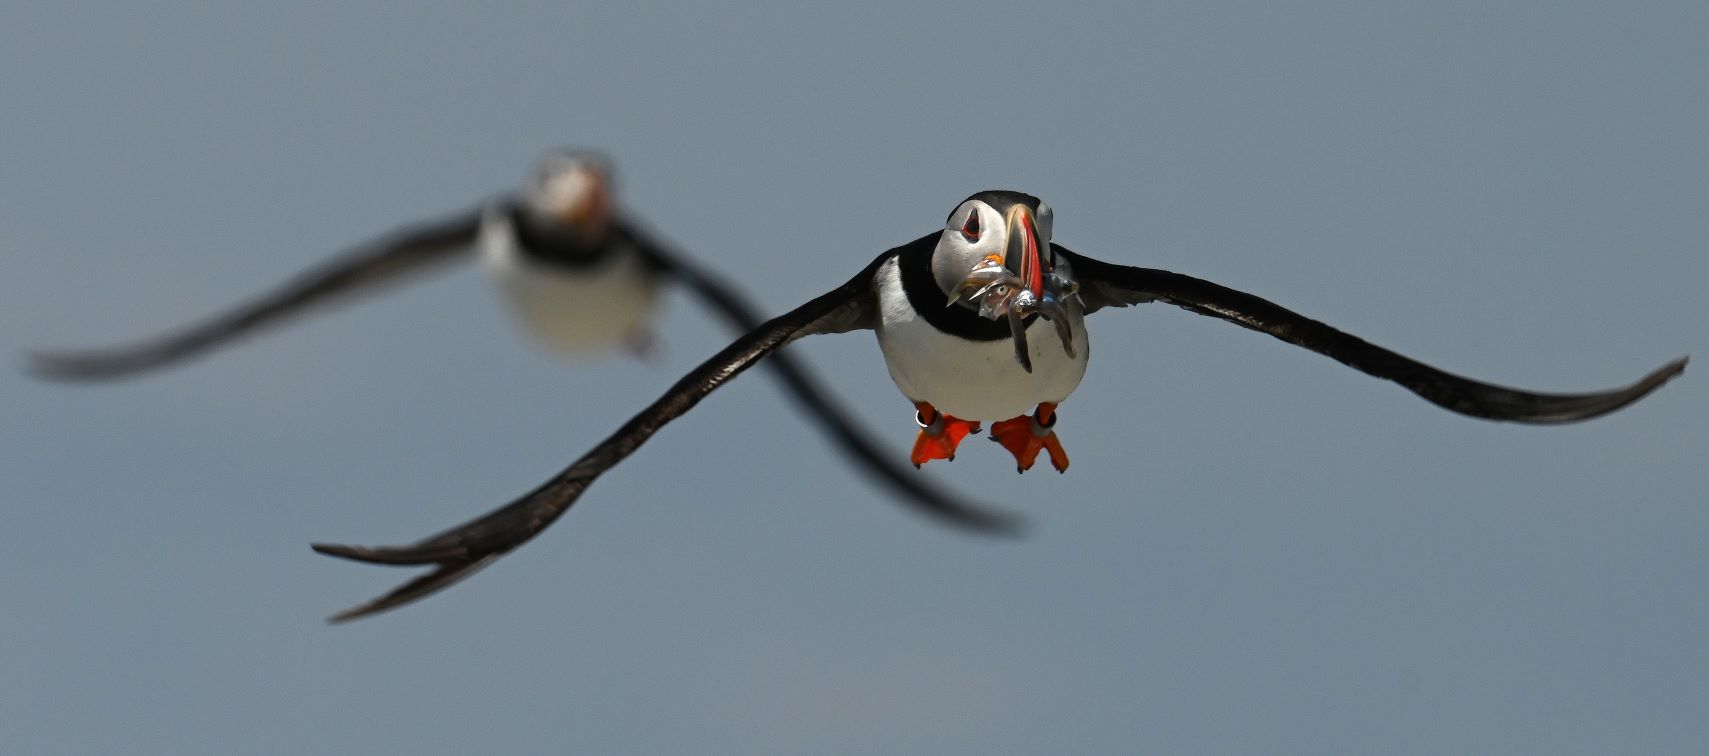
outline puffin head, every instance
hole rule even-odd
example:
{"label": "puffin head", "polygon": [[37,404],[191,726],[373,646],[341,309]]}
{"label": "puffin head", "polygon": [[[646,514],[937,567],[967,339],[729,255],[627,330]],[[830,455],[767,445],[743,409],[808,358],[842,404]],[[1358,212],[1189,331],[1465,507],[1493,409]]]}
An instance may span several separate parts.
{"label": "puffin head", "polygon": [[604,238],[609,229],[613,214],[611,163],[603,154],[587,150],[559,150],[544,156],[540,161],[536,176],[523,192],[523,206],[544,226],[562,231],[590,244],[596,243]]}
{"label": "puffin head", "polygon": [[955,208],[948,217],[932,258],[932,270],[935,280],[948,298],[960,299],[970,274],[979,269],[994,270],[999,265],[1036,299],[1043,297],[1046,276],[1054,266],[1050,246],[1053,212],[1047,204],[1035,196],[1015,191],[991,190],[972,195]]}
{"label": "puffin head", "polygon": [[951,213],[932,256],[933,278],[948,299],[948,306],[965,306],[992,320],[1007,320],[1013,338],[1016,360],[1025,371],[1032,371],[1026,332],[1034,314],[1052,322],[1066,355],[1074,357],[1070,306],[1077,302],[1077,284],[1055,272],[1056,262],[1051,242],[1053,211],[1035,196],[1013,191],[985,191],[969,197]]}

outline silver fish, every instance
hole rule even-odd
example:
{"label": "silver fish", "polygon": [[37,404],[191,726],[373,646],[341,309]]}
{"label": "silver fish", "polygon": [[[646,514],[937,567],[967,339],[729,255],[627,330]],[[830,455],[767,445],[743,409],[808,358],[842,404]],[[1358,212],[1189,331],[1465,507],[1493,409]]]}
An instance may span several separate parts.
{"label": "silver fish", "polygon": [[1008,321],[1014,343],[1016,361],[1029,373],[1032,369],[1026,334],[1026,317],[1036,314],[1052,323],[1066,354],[1075,358],[1067,306],[1070,301],[1079,302],[1079,284],[1051,270],[1045,277],[1042,296],[1035,296],[1015,274],[998,261],[988,258],[980,261],[960,283],[946,306],[965,304],[975,309],[982,318]]}

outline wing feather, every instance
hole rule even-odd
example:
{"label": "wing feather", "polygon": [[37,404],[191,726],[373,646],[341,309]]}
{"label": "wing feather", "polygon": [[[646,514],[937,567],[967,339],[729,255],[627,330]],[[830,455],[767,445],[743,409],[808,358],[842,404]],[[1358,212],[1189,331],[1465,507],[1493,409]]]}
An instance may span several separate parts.
{"label": "wing feather", "polygon": [[877,304],[873,281],[878,267],[890,256],[888,252],[846,283],[746,333],[678,381],[666,393],[553,478],[527,494],[490,513],[409,546],[375,548],[315,543],[311,548],[320,553],[359,561],[392,565],[436,565],[438,569],[375,601],[335,615],[330,621],[340,622],[358,618],[414,601],[447,586],[457,578],[526,543],[564,514],[596,479],[632,454],[663,426],[687,412],[709,394],[789,341],[808,335],[874,327]]}
{"label": "wing feather", "polygon": [[1683,371],[1689,358],[1683,357],[1663,365],[1628,386],[1607,391],[1584,393],[1539,393],[1481,382],[1437,369],[1304,316],[1259,297],[1193,277],[1164,270],[1117,265],[1079,255],[1057,246],[1055,252],[1070,263],[1088,314],[1099,309],[1162,301],[1202,315],[1219,318],[1319,353],[1376,377],[1393,381],[1433,403],[1453,411],[1478,418],[1537,424],[1553,424],[1583,420],[1606,414],[1637,401]]}
{"label": "wing feather", "polygon": [[278,289],[207,320],[142,343],[90,351],[39,351],[28,354],[28,370],[41,377],[62,380],[91,380],[123,377],[199,355],[342,295],[383,284],[449,259],[474,244],[481,219],[479,211],[409,227],[352,251],[321,266],[305,272]]}
{"label": "wing feather", "polygon": [[[980,505],[965,501],[926,482],[915,470],[905,469],[894,456],[883,453],[880,446],[823,387],[821,383],[786,349],[771,355],[767,363],[807,415],[816,421],[845,455],[896,491],[905,503],[923,513],[957,526],[989,532],[1010,532],[1016,527],[1012,519]],[[676,277],[733,326],[745,332],[761,326],[761,318],[752,305],[711,272],[666,248],[629,223],[618,228],[657,267]],[[835,311],[851,319],[846,322],[824,322],[814,328],[819,332],[843,332],[854,329],[873,316],[869,311],[849,309]]]}

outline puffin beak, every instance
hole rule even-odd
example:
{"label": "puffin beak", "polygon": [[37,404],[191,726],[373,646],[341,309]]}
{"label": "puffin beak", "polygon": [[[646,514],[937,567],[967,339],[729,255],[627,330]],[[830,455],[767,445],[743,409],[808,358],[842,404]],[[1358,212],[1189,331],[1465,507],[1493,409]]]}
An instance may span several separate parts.
{"label": "puffin beak", "polygon": [[994,320],[1006,319],[1014,342],[1016,362],[1027,372],[1033,372],[1026,333],[1028,315],[1037,314],[1054,323],[1068,355],[1073,357],[1072,332],[1062,305],[1045,291],[1045,272],[1041,259],[1041,245],[1033,211],[1024,205],[1013,205],[1005,213],[1005,248],[1000,265],[993,254],[982,259],[950,295],[949,305],[961,303],[977,307],[980,315]]}
{"label": "puffin beak", "polygon": [[[1006,213],[1006,241],[1004,265],[1019,280],[1019,284],[1030,296],[1030,303],[1041,302],[1043,295],[1043,272],[1040,260],[1039,242],[1033,212],[1025,205],[1013,205]],[[1032,369],[1024,322],[1021,309],[1011,309],[1007,316],[1014,342],[1016,360],[1026,372],[1031,373]]]}
{"label": "puffin beak", "polygon": [[602,233],[612,214],[612,204],[609,183],[602,171],[590,170],[588,174],[588,187],[581,201],[565,209],[560,216],[572,229],[578,229],[593,235]]}
{"label": "puffin beak", "polygon": [[1006,244],[1004,265],[1019,278],[1024,288],[1031,293],[1035,301],[1043,297],[1044,272],[1041,265],[1039,242],[1032,210],[1024,205],[1013,205],[1006,214]]}

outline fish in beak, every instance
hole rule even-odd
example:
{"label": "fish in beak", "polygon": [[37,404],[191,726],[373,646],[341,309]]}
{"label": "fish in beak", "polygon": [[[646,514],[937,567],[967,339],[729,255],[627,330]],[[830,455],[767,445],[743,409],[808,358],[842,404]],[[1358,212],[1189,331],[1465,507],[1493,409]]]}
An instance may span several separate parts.
{"label": "fish in beak", "polygon": [[1007,319],[1014,342],[1016,360],[1029,374],[1032,370],[1026,334],[1026,317],[1037,314],[1052,322],[1066,354],[1073,358],[1072,333],[1063,301],[1077,295],[1078,285],[1044,269],[1035,218],[1031,209],[1023,205],[1011,206],[1005,216],[1005,249],[1001,260],[994,254],[983,259],[961,283],[949,304],[961,302],[976,306],[980,315],[993,320]]}

